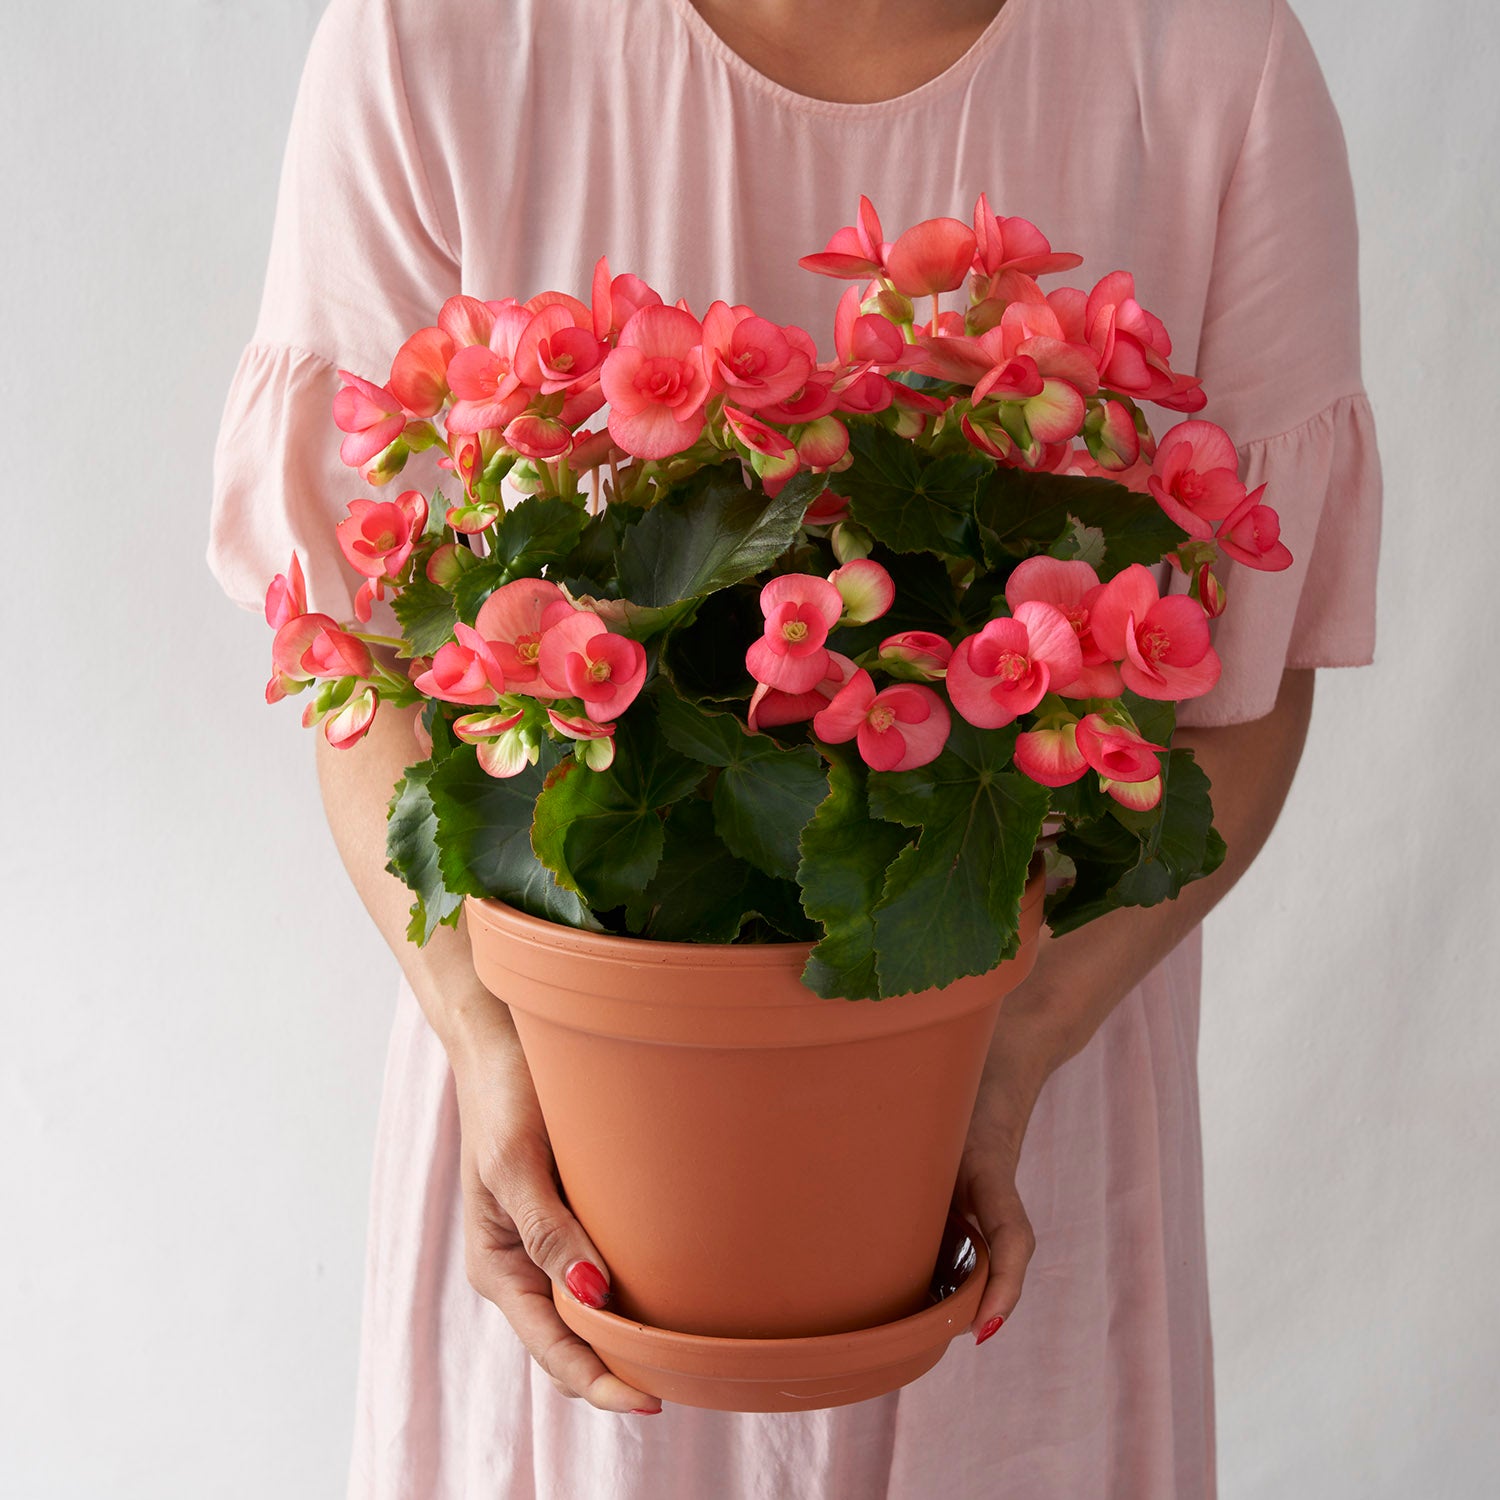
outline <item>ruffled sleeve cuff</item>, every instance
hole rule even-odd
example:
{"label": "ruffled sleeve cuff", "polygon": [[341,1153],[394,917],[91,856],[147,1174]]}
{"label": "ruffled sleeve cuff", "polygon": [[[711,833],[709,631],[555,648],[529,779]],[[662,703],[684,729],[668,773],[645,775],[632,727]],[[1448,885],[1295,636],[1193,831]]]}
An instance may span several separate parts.
{"label": "ruffled sleeve cuff", "polygon": [[1266,482],[1265,502],[1278,510],[1284,540],[1295,558],[1291,567],[1279,573],[1260,572],[1228,561],[1221,569],[1228,596],[1228,611],[1214,623],[1214,644],[1224,666],[1220,682],[1207,696],[1180,704],[1178,722],[1185,727],[1225,725],[1255,720],[1273,709],[1284,669],[1365,665],[1372,662],[1375,636],[1375,595],[1382,499],[1382,479],[1373,415],[1364,391],[1339,398],[1293,429],[1240,446],[1241,476],[1250,489]]}

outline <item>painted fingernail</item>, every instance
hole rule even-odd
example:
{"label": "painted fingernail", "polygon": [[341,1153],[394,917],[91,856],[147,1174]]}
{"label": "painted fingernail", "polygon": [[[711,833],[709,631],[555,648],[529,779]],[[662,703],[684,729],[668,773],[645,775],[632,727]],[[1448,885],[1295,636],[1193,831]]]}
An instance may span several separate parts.
{"label": "painted fingernail", "polygon": [[595,1309],[602,1309],[609,1300],[610,1292],[609,1287],[601,1271],[591,1263],[580,1259],[567,1268],[565,1275],[565,1284],[574,1298],[582,1304]]}
{"label": "painted fingernail", "polygon": [[997,1316],[985,1325],[976,1338],[976,1346],[983,1343],[997,1332],[1003,1324],[1005,1319],[1001,1316]]}
{"label": "painted fingernail", "polygon": [[662,1408],[659,1407],[654,1409],[647,1408],[645,1409],[632,1409],[632,1414],[650,1415],[655,1414],[660,1414]]}

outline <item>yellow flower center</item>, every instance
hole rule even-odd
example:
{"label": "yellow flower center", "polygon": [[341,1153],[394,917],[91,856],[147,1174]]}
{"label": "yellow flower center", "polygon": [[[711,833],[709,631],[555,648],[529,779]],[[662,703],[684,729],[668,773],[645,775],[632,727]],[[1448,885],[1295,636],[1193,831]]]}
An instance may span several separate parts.
{"label": "yellow flower center", "polygon": [[782,628],[784,639],[792,643],[799,643],[808,637],[808,627],[804,620],[795,619],[785,623]]}

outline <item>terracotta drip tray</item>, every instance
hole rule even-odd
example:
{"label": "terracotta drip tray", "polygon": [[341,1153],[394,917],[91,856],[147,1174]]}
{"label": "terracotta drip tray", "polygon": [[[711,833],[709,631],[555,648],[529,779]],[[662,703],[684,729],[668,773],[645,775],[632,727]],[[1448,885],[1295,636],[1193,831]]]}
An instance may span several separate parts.
{"label": "terracotta drip tray", "polygon": [[988,1277],[989,1257],[982,1237],[963,1219],[951,1215],[934,1277],[931,1306],[898,1321],[857,1331],[810,1338],[738,1339],[682,1334],[645,1325],[576,1303],[565,1291],[554,1291],[555,1304],[566,1325],[592,1346],[608,1368],[632,1386],[667,1403],[738,1412],[794,1412],[842,1406],[889,1393],[918,1378],[938,1363],[951,1340],[972,1325]]}

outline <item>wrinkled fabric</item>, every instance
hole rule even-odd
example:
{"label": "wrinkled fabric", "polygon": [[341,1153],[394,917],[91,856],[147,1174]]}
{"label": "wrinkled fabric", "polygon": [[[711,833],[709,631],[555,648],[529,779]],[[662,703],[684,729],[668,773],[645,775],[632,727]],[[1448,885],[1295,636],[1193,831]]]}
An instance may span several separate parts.
{"label": "wrinkled fabric", "polygon": [[[254,608],[297,546],[307,566],[311,608],[348,617],[356,583],[332,545],[331,526],[364,487],[339,462],[330,408],[341,367],[383,382],[397,346],[458,290],[488,299],[560,288],[586,298],[599,253],[701,314],[716,296],[809,329],[828,359],[840,284],[797,269],[871,195],[890,237],[925,216],[969,217],[981,189],[999,213],[1027,217],[1085,266],[1043,283],[1084,286],[1121,267],[1174,337],[1173,367],[1199,374],[1253,485],[1265,480],[1297,563],[1282,575],[1227,567],[1230,610],[1214,627],[1225,675],[1182,723],[1242,723],[1270,710],[1283,667],[1355,665],[1371,659],[1381,486],[1373,419],[1361,382],[1354,207],[1341,129],[1302,28],[1282,0],[1010,0],[963,59],[897,100],[852,105],[813,100],[774,84],[732,53],[685,0],[495,0],[332,0],[314,39],[294,113],[260,318],[232,381],[216,452],[210,564],[231,598]],[[1027,1137],[1019,1184],[1039,1240],[1021,1306],[982,1349],[960,1337],[935,1370],[898,1393],[853,1407],[797,1415],[734,1415],[672,1407],[656,1418],[613,1417],[561,1397],[463,1273],[454,1094],[444,1054],[404,983],[397,1003],[376,1149],[358,1408],[349,1494],[356,1500],[932,1500],[1199,1500],[1214,1493],[1212,1379],[1196,1070],[1200,942],[1195,933],[1118,1006],[1086,1048],[1046,1085]],[[1179,417],[1152,412],[1158,437]]]}

